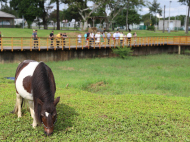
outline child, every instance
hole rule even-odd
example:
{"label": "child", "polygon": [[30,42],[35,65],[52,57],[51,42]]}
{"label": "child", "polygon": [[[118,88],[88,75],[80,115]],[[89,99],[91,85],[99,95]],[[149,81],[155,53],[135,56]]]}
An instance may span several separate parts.
{"label": "child", "polygon": [[77,37],[78,37],[78,44],[81,45],[81,39],[82,37],[80,33],[79,33]]}

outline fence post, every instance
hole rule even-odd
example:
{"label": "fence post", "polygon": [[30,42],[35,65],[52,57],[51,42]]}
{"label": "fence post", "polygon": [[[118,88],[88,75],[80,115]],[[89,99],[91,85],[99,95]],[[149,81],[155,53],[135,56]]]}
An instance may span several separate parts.
{"label": "fence post", "polygon": [[38,41],[37,39],[38,50],[40,51],[40,37]]}
{"label": "fence post", "polygon": [[1,53],[3,50],[3,38],[0,38],[1,42]]}
{"label": "fence post", "polygon": [[32,38],[30,38],[30,51],[32,51]]}
{"label": "fence post", "polygon": [[70,49],[70,37],[69,39],[69,51]]}
{"label": "fence post", "polygon": [[21,51],[23,51],[23,38],[21,38]]}
{"label": "fence post", "polygon": [[76,51],[77,49],[77,44],[78,46],[77,41],[77,37],[76,40]]}
{"label": "fence post", "polygon": [[11,39],[11,50],[13,53],[13,36]]}
{"label": "fence post", "polygon": [[95,36],[94,38],[94,43],[93,41],[94,45],[94,50],[95,48],[95,43],[96,45],[95,40]]}
{"label": "fence post", "polygon": [[181,47],[182,46],[178,45],[178,52],[179,56],[181,52]]}
{"label": "fence post", "polygon": [[83,49],[83,37],[82,39],[82,51]]}
{"label": "fence post", "polygon": [[[48,45],[48,37],[46,41],[47,41],[47,52],[49,50]],[[51,41],[50,40],[50,42],[51,42]]]}

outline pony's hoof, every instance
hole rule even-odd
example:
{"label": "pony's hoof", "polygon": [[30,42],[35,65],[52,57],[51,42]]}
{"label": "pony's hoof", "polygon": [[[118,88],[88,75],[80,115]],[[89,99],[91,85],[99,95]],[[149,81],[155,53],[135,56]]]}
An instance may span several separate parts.
{"label": "pony's hoof", "polygon": [[32,124],[32,127],[35,128],[36,128],[37,124]]}

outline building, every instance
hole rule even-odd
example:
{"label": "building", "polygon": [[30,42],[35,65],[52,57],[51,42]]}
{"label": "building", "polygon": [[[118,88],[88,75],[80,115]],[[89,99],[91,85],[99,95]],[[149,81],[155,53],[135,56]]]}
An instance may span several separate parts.
{"label": "building", "polygon": [[[174,30],[178,30],[176,29],[181,27],[181,21],[179,20],[170,20],[170,22],[169,24],[169,20],[165,20],[164,25],[164,30],[169,30],[167,29]],[[159,23],[159,30],[163,30],[163,20],[160,20]]]}
{"label": "building", "polygon": [[15,16],[4,12],[2,11],[0,11],[0,27],[14,27],[14,22]]}

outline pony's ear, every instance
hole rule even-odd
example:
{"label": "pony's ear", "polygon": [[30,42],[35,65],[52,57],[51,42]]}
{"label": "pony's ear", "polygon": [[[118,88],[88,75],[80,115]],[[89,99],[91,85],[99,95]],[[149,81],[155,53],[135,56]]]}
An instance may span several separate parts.
{"label": "pony's ear", "polygon": [[41,105],[42,107],[43,103],[38,97],[37,99],[37,103]]}
{"label": "pony's ear", "polygon": [[56,106],[60,99],[60,97],[57,97],[54,101],[54,106]]}

